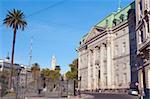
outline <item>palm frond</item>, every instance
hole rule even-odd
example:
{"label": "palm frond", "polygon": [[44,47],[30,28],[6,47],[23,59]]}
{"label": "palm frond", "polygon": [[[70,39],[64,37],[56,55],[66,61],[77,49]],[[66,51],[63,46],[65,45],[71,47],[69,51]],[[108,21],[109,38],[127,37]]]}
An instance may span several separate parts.
{"label": "palm frond", "polygon": [[3,24],[6,24],[7,28],[9,26],[10,27],[14,29],[14,28],[19,29],[19,28],[23,30],[24,30],[24,29],[27,25],[27,23],[24,18],[25,18],[24,15],[24,13],[20,10],[12,9],[14,10],[8,10],[8,14],[7,14],[5,19],[3,20]]}

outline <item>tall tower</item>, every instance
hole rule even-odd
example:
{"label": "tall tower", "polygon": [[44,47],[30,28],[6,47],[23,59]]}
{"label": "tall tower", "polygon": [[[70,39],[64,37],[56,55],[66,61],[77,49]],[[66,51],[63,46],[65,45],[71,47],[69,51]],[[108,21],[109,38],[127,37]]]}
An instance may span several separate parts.
{"label": "tall tower", "polygon": [[52,70],[55,70],[56,65],[57,65],[55,56],[53,55],[51,60],[51,64]]}
{"label": "tall tower", "polygon": [[33,39],[33,35],[30,40],[30,44],[29,53],[29,65],[28,63],[29,67],[31,67],[32,61],[32,49],[33,43],[32,45]]}

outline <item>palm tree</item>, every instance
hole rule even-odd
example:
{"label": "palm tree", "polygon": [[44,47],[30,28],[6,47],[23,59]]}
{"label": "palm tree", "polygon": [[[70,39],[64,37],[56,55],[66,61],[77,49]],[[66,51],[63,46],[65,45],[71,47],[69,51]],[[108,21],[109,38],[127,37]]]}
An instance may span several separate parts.
{"label": "palm tree", "polygon": [[8,11],[8,15],[7,13],[5,20],[4,18],[3,22],[4,20],[3,24],[5,24],[8,28],[8,26],[13,29],[13,34],[14,32],[13,37],[12,48],[11,63],[11,73],[9,83],[9,88],[13,87],[11,86],[12,80],[13,70],[14,56],[15,45],[16,37],[17,30],[20,29],[24,30],[25,26],[26,28],[27,23],[24,18],[24,13],[20,10],[12,9],[14,10]]}

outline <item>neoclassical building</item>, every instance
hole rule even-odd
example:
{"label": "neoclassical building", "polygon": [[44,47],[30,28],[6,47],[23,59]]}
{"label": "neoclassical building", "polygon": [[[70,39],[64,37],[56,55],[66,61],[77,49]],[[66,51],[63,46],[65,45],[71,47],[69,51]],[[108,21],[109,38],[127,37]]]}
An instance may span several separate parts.
{"label": "neoclassical building", "polygon": [[78,53],[79,64],[78,69],[78,77],[80,78],[81,82],[80,84],[81,90],[94,90],[98,89],[105,90],[125,90],[130,88],[131,87],[135,87],[135,84],[137,81],[136,51],[137,51],[135,25],[135,1],[124,8],[110,14],[103,19],[94,26],[92,28],[80,41],[80,45],[77,51]]}
{"label": "neoclassical building", "polygon": [[[138,37],[137,42],[137,47],[138,49],[137,54],[138,64],[136,64],[140,67],[138,69],[139,73],[138,71],[139,77],[139,90],[141,95],[145,95],[144,98],[145,99],[150,99],[150,0],[136,0],[136,27],[137,39]],[[143,93],[145,94],[142,94]]]}

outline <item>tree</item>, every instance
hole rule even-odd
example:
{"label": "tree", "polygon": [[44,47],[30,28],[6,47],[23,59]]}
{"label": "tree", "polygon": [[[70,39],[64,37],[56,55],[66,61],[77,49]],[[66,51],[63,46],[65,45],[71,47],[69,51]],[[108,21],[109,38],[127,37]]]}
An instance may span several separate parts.
{"label": "tree", "polygon": [[26,27],[27,23],[24,18],[24,13],[20,10],[13,9],[12,11],[8,11],[8,15],[7,13],[5,20],[4,18],[3,22],[4,20],[3,24],[5,24],[8,28],[8,26],[13,29],[13,34],[14,32],[13,37],[12,48],[11,63],[12,67],[11,65],[11,72],[9,84],[9,88],[11,88],[12,79],[13,71],[14,56],[15,45],[16,37],[16,35],[17,31],[20,27],[23,31],[25,27]]}
{"label": "tree", "polygon": [[32,75],[35,83],[36,80],[37,81],[40,75],[40,65],[38,63],[34,63],[31,68]]}
{"label": "tree", "polygon": [[61,75],[59,70],[50,70],[50,79],[52,79],[54,81],[59,80],[59,79]]}
{"label": "tree", "polygon": [[69,64],[70,70],[71,71],[69,71],[65,74],[68,80],[69,79],[78,80],[78,59],[76,59],[71,63],[73,64]]}
{"label": "tree", "polygon": [[47,69],[42,69],[41,74],[44,74],[42,75],[46,78],[50,78],[50,69],[46,68]]}

